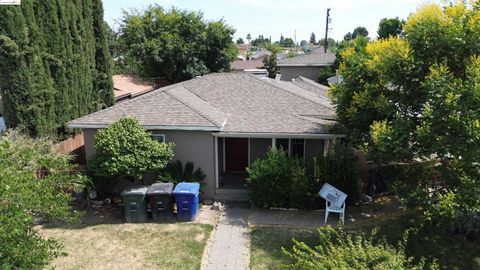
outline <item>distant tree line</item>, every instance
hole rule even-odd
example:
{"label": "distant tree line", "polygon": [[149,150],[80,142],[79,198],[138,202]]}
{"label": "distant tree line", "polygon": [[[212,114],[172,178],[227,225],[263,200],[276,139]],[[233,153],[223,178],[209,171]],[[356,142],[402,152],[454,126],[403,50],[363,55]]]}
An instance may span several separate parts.
{"label": "distant tree line", "polygon": [[32,135],[51,135],[65,133],[65,122],[114,104],[111,57],[108,47],[106,25],[103,19],[103,9],[101,0],[68,1],[64,0],[48,1],[23,0],[20,6],[0,6],[0,85],[6,122],[9,127],[21,126]]}

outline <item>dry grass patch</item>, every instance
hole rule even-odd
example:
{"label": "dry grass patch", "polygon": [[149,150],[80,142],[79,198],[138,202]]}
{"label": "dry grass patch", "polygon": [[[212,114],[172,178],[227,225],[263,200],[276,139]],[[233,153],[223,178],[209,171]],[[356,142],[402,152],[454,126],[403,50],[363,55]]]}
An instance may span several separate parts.
{"label": "dry grass patch", "polygon": [[142,224],[104,224],[88,226],[68,227],[50,227],[46,226],[37,228],[45,237],[58,239],[63,244],[68,256],[55,260],[52,266],[58,269],[200,269],[202,255],[208,238],[213,228],[211,225],[190,223],[186,224],[165,224],[146,223]]}

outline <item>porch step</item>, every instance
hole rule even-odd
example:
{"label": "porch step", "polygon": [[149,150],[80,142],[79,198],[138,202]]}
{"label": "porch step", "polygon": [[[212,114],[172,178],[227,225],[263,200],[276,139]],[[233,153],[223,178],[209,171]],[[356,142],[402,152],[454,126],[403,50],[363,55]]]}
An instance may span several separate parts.
{"label": "porch step", "polygon": [[243,189],[223,189],[219,188],[221,189],[217,189],[214,196],[214,200],[217,201],[235,201],[244,202],[248,201],[248,191]]}

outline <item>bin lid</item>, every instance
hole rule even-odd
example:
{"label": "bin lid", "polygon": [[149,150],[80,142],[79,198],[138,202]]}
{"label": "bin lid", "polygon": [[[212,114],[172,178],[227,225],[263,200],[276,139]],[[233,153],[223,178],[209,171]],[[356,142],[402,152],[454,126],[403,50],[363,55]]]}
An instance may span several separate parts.
{"label": "bin lid", "polygon": [[121,196],[136,195],[146,195],[148,188],[148,186],[132,186],[125,189],[121,192]]}
{"label": "bin lid", "polygon": [[173,194],[189,194],[196,195],[199,193],[200,185],[199,183],[193,182],[182,182],[178,183],[173,192]]}
{"label": "bin lid", "polygon": [[170,194],[171,194],[174,187],[174,184],[172,183],[155,183],[151,185],[147,192],[147,195]]}

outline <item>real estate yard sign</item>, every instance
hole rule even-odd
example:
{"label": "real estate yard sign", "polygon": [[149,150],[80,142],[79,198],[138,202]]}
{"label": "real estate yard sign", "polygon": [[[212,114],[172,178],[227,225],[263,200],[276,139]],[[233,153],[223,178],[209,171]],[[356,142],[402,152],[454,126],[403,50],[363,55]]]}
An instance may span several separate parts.
{"label": "real estate yard sign", "polygon": [[19,5],[21,4],[21,0],[0,0],[0,5]]}

